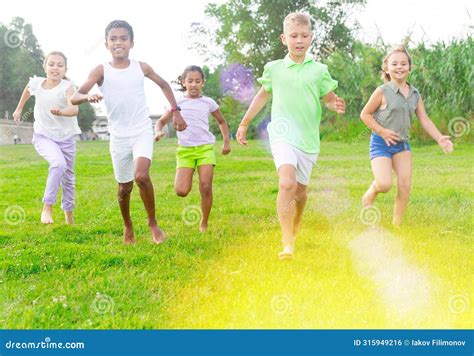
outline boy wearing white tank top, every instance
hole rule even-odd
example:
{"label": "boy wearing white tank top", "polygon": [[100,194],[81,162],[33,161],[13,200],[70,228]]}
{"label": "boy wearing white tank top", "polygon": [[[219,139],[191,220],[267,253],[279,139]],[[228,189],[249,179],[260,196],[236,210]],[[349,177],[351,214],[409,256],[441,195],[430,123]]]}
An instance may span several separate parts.
{"label": "boy wearing white tank top", "polygon": [[[112,54],[112,61],[98,66],[92,70],[86,82],[80,87],[71,100],[75,105],[86,102],[96,103],[104,99],[107,110],[110,138],[110,151],[112,159],[115,177],[118,183],[118,200],[124,223],[124,243],[131,244],[135,242],[134,234],[130,212],[130,196],[133,186],[133,180],[137,183],[148,217],[148,225],[152,234],[153,243],[160,244],[165,240],[165,234],[158,226],[155,215],[154,190],[149,174],[153,150],[154,135],[151,121],[147,108],[144,90],[144,77],[149,78],[159,86],[170,104],[176,130],[181,131],[186,128],[186,124],[180,114],[170,85],[157,74],[148,64],[129,59],[129,52],[133,45],[134,36],[132,27],[126,21],[115,20],[108,25],[105,31],[106,47]],[[102,94],[87,95],[95,84],[97,84]]]}

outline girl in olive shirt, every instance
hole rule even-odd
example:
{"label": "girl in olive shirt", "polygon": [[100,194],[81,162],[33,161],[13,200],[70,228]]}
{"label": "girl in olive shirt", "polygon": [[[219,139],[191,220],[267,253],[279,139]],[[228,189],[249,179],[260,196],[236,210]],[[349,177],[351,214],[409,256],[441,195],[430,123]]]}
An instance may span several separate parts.
{"label": "girl in olive shirt", "polygon": [[363,121],[372,131],[370,142],[370,157],[374,180],[362,198],[362,203],[365,208],[372,205],[378,193],[385,193],[390,190],[392,183],[392,168],[397,177],[397,194],[394,206],[393,224],[400,225],[402,221],[404,212],[408,203],[411,185],[412,165],[411,151],[409,141],[409,133],[411,122],[411,118],[415,113],[423,128],[439,145],[445,153],[453,152],[453,146],[449,136],[442,135],[427,115],[420,95],[417,89],[407,82],[412,63],[411,57],[403,46],[397,46],[389,52],[382,62],[382,74],[385,84],[376,89],[363,109],[360,116]]}

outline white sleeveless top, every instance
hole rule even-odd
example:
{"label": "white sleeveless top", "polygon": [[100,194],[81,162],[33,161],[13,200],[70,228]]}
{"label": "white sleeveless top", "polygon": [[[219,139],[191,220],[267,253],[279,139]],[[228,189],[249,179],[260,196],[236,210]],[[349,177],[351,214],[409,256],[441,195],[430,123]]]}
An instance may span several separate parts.
{"label": "white sleeveless top", "polygon": [[34,122],[33,127],[35,133],[40,134],[56,141],[62,141],[67,140],[76,135],[81,133],[76,116],[72,117],[60,116],[54,115],[49,111],[53,108],[66,108],[68,105],[66,94],[67,90],[71,87],[72,83],[64,79],[55,87],[51,89],[44,89],[41,85],[47,79],[43,77],[34,77],[29,79],[28,88],[31,95],[35,96],[34,115]]}
{"label": "white sleeveless top", "polygon": [[144,74],[138,61],[130,60],[130,64],[127,68],[121,69],[114,68],[108,63],[103,63],[104,73],[103,84],[99,87],[104,99],[107,110],[109,132],[112,136],[119,137],[129,137],[138,135],[148,130],[152,130],[152,122],[149,116],[144,89]]}

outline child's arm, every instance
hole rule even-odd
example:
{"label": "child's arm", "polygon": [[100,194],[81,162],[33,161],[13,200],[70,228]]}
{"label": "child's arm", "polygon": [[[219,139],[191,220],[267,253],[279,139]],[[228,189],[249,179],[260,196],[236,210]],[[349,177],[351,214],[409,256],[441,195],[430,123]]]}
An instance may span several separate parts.
{"label": "child's arm", "polygon": [[450,136],[442,135],[430,118],[428,116],[425,109],[423,101],[422,101],[421,96],[417,106],[415,112],[419,120],[421,125],[426,132],[434,139],[446,154],[453,151],[453,144],[450,139]]}
{"label": "child's arm", "polygon": [[341,98],[336,95],[332,90],[329,94],[328,94],[323,98],[326,106],[329,110],[333,111],[339,114],[344,114],[346,105],[345,101]]}
{"label": "child's arm", "polygon": [[54,115],[63,116],[74,117],[78,115],[79,110],[78,106],[71,103],[71,99],[74,94],[75,91],[72,85],[71,85],[66,92],[66,96],[68,104],[68,106],[67,107],[62,109],[58,108],[53,108],[49,111]]}
{"label": "child's arm", "polygon": [[155,126],[155,140],[158,141],[164,136],[164,132],[162,131],[163,127],[167,124],[172,117],[172,113],[170,111],[166,111],[156,123]]}
{"label": "child's arm", "polygon": [[102,100],[104,98],[98,94],[88,95],[89,92],[95,84],[100,85],[102,84],[104,76],[103,67],[101,64],[91,71],[87,80],[71,98],[71,105],[78,105],[87,102],[96,103]]}
{"label": "child's arm", "polygon": [[266,91],[263,87],[262,87],[253,99],[247,111],[242,119],[237,132],[236,137],[237,141],[242,145],[247,145],[246,136],[248,126],[251,120],[263,109],[270,98],[272,93]]}
{"label": "child's arm", "polygon": [[[175,98],[171,88],[169,84],[154,71],[151,66],[144,62],[140,62],[140,65],[145,76],[152,80],[154,82],[160,87],[172,108],[177,106]],[[173,120],[175,127],[177,131],[182,131],[186,129],[187,125],[185,121],[182,117],[179,111],[173,111]]]}
{"label": "child's arm", "polygon": [[400,139],[400,135],[392,130],[385,128],[378,124],[374,118],[373,115],[378,109],[381,106],[383,98],[383,91],[379,88],[377,88],[369,99],[367,103],[361,112],[360,117],[365,124],[373,131],[384,139],[385,143],[389,146],[393,144],[397,144]]}
{"label": "child's arm", "polygon": [[217,111],[212,112],[212,114],[218,123],[220,131],[221,131],[223,138],[224,142],[222,150],[222,155],[226,155],[231,151],[230,144],[229,129],[228,125],[219,109],[215,110]]}
{"label": "child's arm", "polygon": [[18,122],[21,121],[21,117],[24,106],[31,96],[30,92],[29,91],[28,84],[24,89],[19,102],[16,109],[15,110],[12,115],[13,115],[14,121]]}

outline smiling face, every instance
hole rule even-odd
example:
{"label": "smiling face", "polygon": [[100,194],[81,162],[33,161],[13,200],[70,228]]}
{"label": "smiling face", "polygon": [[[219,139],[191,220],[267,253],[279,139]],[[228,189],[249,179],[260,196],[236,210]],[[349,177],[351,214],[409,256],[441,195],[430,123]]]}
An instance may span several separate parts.
{"label": "smiling face", "polygon": [[298,23],[290,23],[285,26],[284,32],[281,36],[281,39],[284,45],[287,46],[290,57],[294,61],[300,63],[304,60],[305,55],[310,46],[312,38],[312,33],[309,26],[310,25]]}
{"label": "smiling face", "polygon": [[192,98],[196,98],[201,96],[201,92],[204,84],[204,80],[200,72],[196,71],[190,71],[188,72],[187,72],[185,77],[182,81],[182,84],[186,89],[187,96]]}
{"label": "smiling face", "polygon": [[395,52],[387,58],[387,66],[385,72],[390,76],[391,80],[398,81],[406,81],[407,78],[410,72],[410,62],[408,57],[405,53],[401,52]]}
{"label": "smiling face", "polygon": [[130,35],[127,29],[119,27],[120,28],[115,28],[111,29],[107,36],[106,43],[106,47],[111,53],[114,59],[123,59],[128,58],[130,49],[133,48],[134,43],[130,40]]}
{"label": "smiling face", "polygon": [[60,55],[54,54],[50,54],[46,59],[44,64],[44,68],[47,78],[55,81],[59,81],[65,77],[66,69],[67,71],[66,65],[66,61],[64,57]]}

